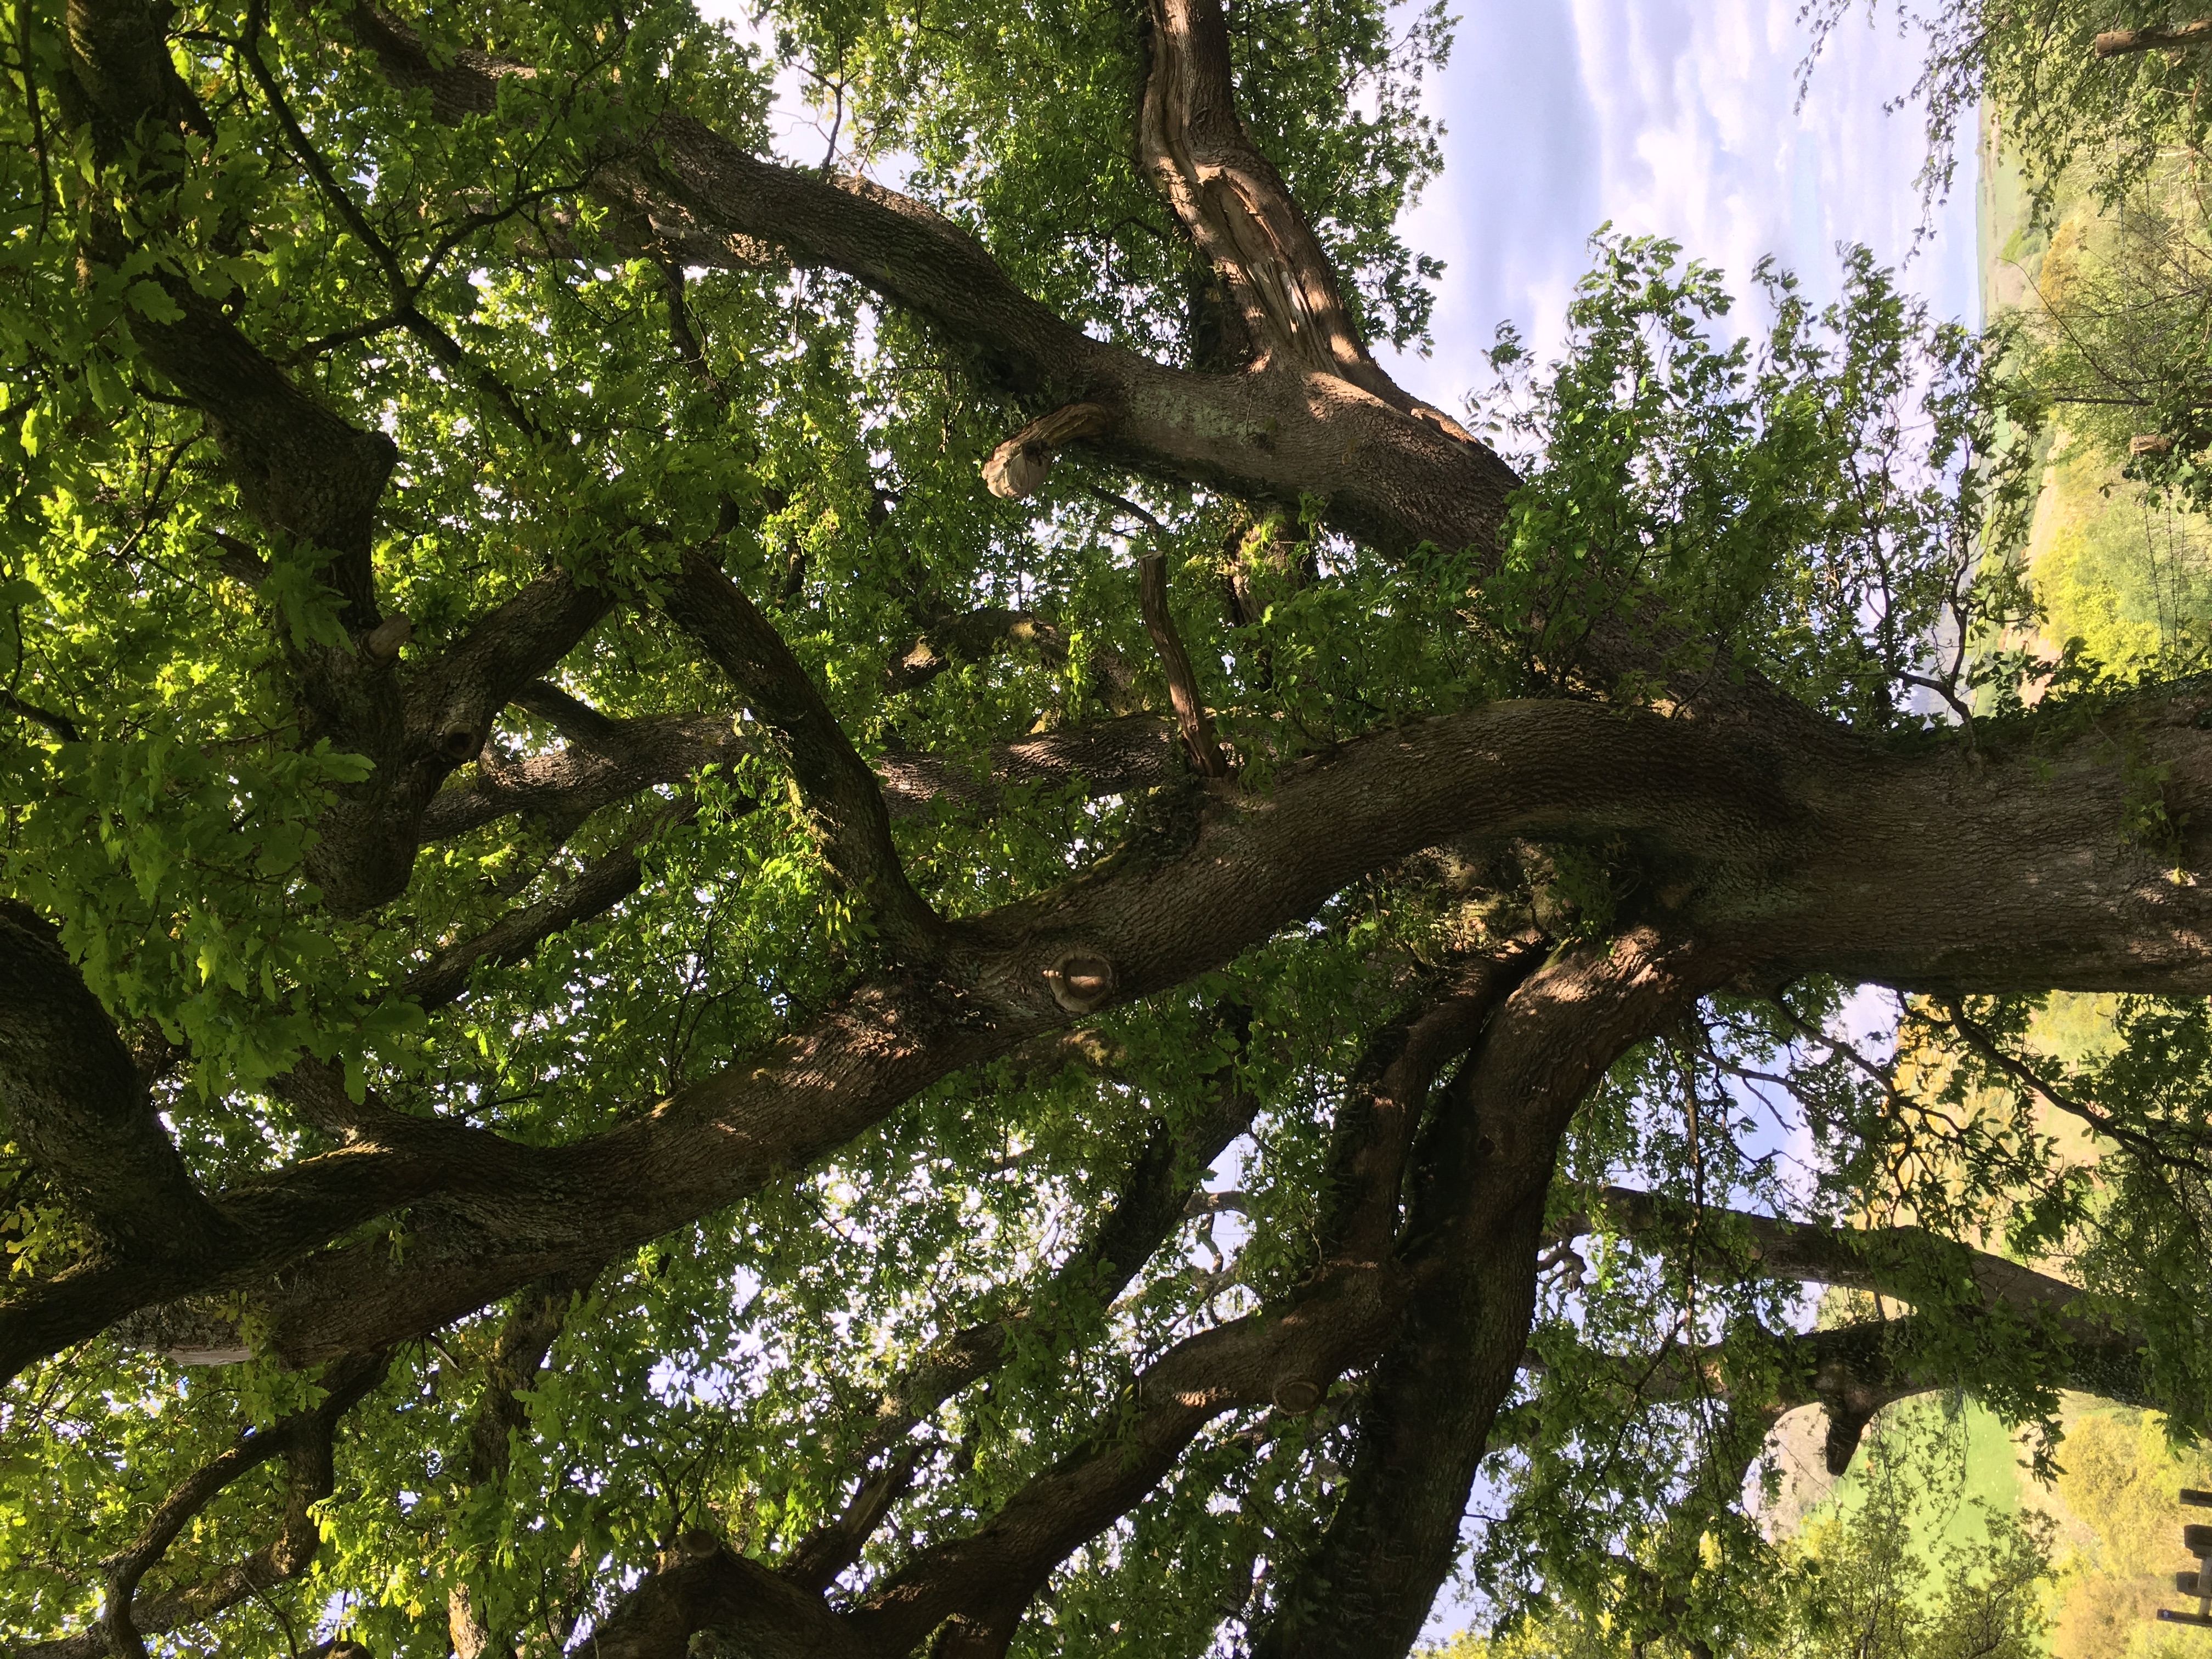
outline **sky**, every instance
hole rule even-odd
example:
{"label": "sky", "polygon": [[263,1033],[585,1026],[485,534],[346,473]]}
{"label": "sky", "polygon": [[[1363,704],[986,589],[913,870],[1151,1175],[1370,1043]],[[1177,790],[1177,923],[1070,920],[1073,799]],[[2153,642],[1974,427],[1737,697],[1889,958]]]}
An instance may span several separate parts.
{"label": "sky", "polygon": [[[1434,355],[1389,365],[1408,388],[1449,409],[1486,379],[1480,357],[1499,321],[1510,319],[1545,360],[1557,350],[1573,284],[1588,266],[1586,239],[1599,225],[1668,237],[1724,271],[1740,293],[1759,257],[1771,253],[1823,300],[1835,293],[1838,242],[1864,241],[1885,264],[1905,261],[1904,285],[1928,298],[1938,316],[1979,323],[1971,172],[1965,168],[1953,199],[1925,213],[1915,182],[1926,148],[1917,111],[1885,113],[1884,104],[1909,92],[1918,71],[1919,41],[1899,37],[1893,14],[1855,13],[1832,33],[1800,108],[1797,70],[1810,44],[1794,0],[1454,0],[1460,22],[1449,65],[1425,88],[1429,112],[1445,124],[1445,169],[1404,225],[1409,242],[1447,262],[1434,323]],[[1913,252],[1923,222],[1930,234]]]}

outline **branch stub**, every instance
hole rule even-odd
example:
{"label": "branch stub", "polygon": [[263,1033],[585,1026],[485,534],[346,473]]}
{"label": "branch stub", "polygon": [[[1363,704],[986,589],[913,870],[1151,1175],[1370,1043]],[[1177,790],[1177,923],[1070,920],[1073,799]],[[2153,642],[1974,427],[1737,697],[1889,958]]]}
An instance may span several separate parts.
{"label": "branch stub", "polygon": [[1044,976],[1056,1002],[1063,1010],[1078,1014],[1089,1013],[1104,1004],[1115,994],[1116,977],[1112,963],[1095,951],[1078,948],[1064,953],[1044,970]]}

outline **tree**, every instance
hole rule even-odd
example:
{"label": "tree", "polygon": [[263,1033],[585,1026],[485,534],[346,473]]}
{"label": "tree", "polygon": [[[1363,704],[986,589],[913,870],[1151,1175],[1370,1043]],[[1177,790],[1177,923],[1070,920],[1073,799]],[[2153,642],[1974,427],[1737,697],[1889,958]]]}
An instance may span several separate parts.
{"label": "tree", "polygon": [[[1750,1639],[1744,1583],[1778,1570],[1741,1502],[1767,1426],[1792,1405],[1824,1406],[1836,1468],[1887,1401],[1960,1389],[2031,1419],[2071,1386],[2207,1420],[2203,1304],[2212,690],[2036,678],[2002,535],[2021,490],[1990,456],[1995,371],[1860,255],[1830,311],[1762,271],[1770,325],[1730,344],[1720,278],[1662,243],[1601,242],[1563,362],[1538,370],[1502,340],[1486,441],[1396,385],[1370,347],[1420,339],[1432,272],[1391,228],[1437,155],[1412,94],[1445,41],[1440,10],[1394,37],[1380,6],[793,6],[756,51],[672,3],[433,11],[77,0],[8,9],[6,850],[0,1053],[9,1176],[4,1623],[40,1659],[225,1643],[263,1652],[702,1654],[1405,1653],[1483,1510],[1474,1571],[1495,1595],[1595,1608],[1689,1652]],[[763,160],[771,78],[787,64],[818,91],[830,132],[818,167]],[[2119,995],[2116,1043],[2069,1055],[2041,1040],[2051,993]],[[1901,993],[1893,1052],[1851,1036],[1842,1011],[1860,985]],[[1801,1284],[1856,1291],[1867,1316],[1805,1328]],[[1771,1108],[1806,1137],[1795,1173],[1756,1125]]]}

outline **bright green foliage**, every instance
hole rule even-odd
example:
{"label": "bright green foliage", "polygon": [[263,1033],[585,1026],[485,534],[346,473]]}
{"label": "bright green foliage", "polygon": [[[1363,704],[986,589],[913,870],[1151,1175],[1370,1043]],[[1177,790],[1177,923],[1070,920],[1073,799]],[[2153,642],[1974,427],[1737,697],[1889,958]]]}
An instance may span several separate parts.
{"label": "bright green foliage", "polygon": [[[959,349],[819,270],[682,271],[625,253],[576,175],[593,147],[674,107],[765,149],[771,87],[795,65],[839,137],[830,161],[902,169],[1022,285],[1100,337],[1203,364],[1207,277],[1129,156],[1141,40],[1127,9],[1109,3],[787,7],[766,18],[769,50],[704,25],[686,4],[480,6],[471,38],[541,70],[501,80],[497,115],[446,124],[349,46],[350,9],[191,4],[168,21],[208,131],[105,168],[52,102],[64,21],[49,0],[0,4],[0,890],[58,921],[69,953],[158,1076],[157,1099],[193,1176],[233,1190],[294,1159],[338,1149],[268,1088],[302,1054],[341,1066],[355,1095],[552,1146],[630,1121],[683,1086],[802,1027],[877,959],[872,921],[833,876],[787,767],[768,747],[579,823],[504,819],[430,843],[401,897],[334,915],[306,872],[333,793],[368,763],[310,729],[287,688],[292,665],[349,647],[323,553],[271,541],[219,462],[206,421],[156,383],[135,331],[174,307],[157,275],[219,301],[247,337],[400,456],[380,500],[379,592],[412,623],[414,661],[549,567],[613,600],[559,688],[617,719],[703,711],[750,731],[726,687],[654,609],[678,548],[705,547],[770,617],[863,756],[969,756],[1124,711],[1162,708],[1166,685],[1140,619],[1129,520],[1096,489],[1139,493],[1164,523],[1175,617],[1222,732],[1261,799],[1285,764],[1329,745],[1504,696],[1555,695],[1596,631],[1622,626],[1717,684],[1753,677],[1899,744],[1942,741],[1932,697],[1956,710],[2015,690],[2021,595],[2001,547],[1984,539],[2018,491],[1982,471],[1995,422],[1990,360],[1860,255],[1817,317],[1780,273],[1754,273],[1775,315],[1755,343],[1723,339],[1721,276],[1662,243],[1601,240],[1565,361],[1540,372],[1504,350],[1500,429],[1522,447],[1502,571],[1475,550],[1357,544],[1325,521],[1063,457],[1049,489],[1023,506],[988,495],[978,468],[1020,422]],[[1467,939],[1455,898],[1425,865],[1352,884],[1221,971],[1113,1010],[1064,1049],[978,1066],[923,1092],[829,1160],[612,1262],[569,1310],[507,1468],[470,1476],[468,1428],[505,1308],[465,1317],[392,1358],[341,1437],[314,1568],[167,1641],[175,1649],[276,1656],[344,1632],[383,1656],[447,1652],[449,1598],[546,1656],[595,1620],[690,1528],[771,1558],[843,1505],[884,1388],[935,1336],[1019,1310],[1011,1363],[927,1416],[919,1478],[861,1569],[957,1534],[1092,1433],[1173,1341],[1300,1285],[1312,1268],[1332,1118],[1374,1030]],[[2204,1127],[2202,1010],[2129,1005],[2121,1058],[2084,1063],[2075,1082],[2148,1149],[2101,1183],[2053,1173],[2048,1135],[2028,1107],[1960,1060],[1911,1112],[1816,1034],[1849,988],[1821,983],[1699,1004],[1680,1033],[1642,1046],[1578,1120],[1556,1194],[1562,1214],[1607,1181],[1711,1205],[1790,1204],[1821,1219],[1881,1218],[2076,1251],[2114,1305],[2160,1307],[2149,1339],[2162,1383],[2208,1398],[2198,1305],[2173,1287],[2201,1257],[2202,1194],[2154,1154]],[[1632,1242],[1599,1229],[1543,1288],[1535,1353],[1486,1474],[1500,1499],[1473,1572],[1506,1607],[1717,1641],[1765,1639],[1778,1560],[1741,1503],[1745,1436],[1723,1400],[1621,1386],[1624,1367],[1709,1346],[1745,1390],[1772,1379],[1796,1292],[1747,1272],[1740,1238]],[[161,1492],[324,1384],[264,1357],[184,1368],[149,1358],[125,1329],[33,1367],[8,1395],[0,1447],[0,1631],[8,1639],[83,1628],[102,1578]],[[1152,1654],[1226,1649],[1259,1623],[1352,1455],[1341,1400],[1309,1418],[1232,1413],[1115,1526],[1074,1552],[1019,1639],[1023,1653]],[[1247,115],[1337,261],[1370,338],[1422,341],[1436,267],[1397,239],[1401,209],[1438,164],[1416,94],[1448,45],[1441,8],[1240,5],[1232,15]],[[1092,800],[1035,787],[985,808],[944,804],[895,828],[909,875],[948,917],[1051,890],[1184,810],[1188,793]],[[1194,1232],[1114,1299],[1079,1283],[1046,1291],[1155,1125],[1192,1121],[1235,1089],[1261,1103],[1224,1165],[1243,1210],[1223,1273]],[[426,1012],[395,988],[596,860],[641,848],[638,892]],[[1642,878],[1611,842],[1528,849],[1502,902],[1552,945],[1603,937]],[[147,1587],[186,1586],[265,1544],[282,1488],[275,1467],[236,1483],[198,1516]],[[1065,656],[1014,648],[887,690],[886,667],[946,619],[988,605],[1051,620]],[[80,1225],[11,1140],[0,1153],[0,1223],[14,1280],[71,1259]],[[2019,1419],[2051,1408],[2014,1325],[1938,1329],[1941,1363],[1971,1359],[1984,1398]],[[1739,1085],[1747,1068],[1792,1071],[1813,1136],[1810,1194],[1790,1193]],[[2033,1539],[1924,1616],[1921,1652],[2041,1569]],[[1814,1548],[1836,1607],[1902,1569],[1847,1528]],[[544,752],[553,727],[510,708],[478,768]],[[80,282],[79,237],[119,215],[133,252]],[[403,1263],[420,1238],[403,1208],[360,1236]],[[1649,702],[1656,675],[1577,693]],[[2025,1031],[2029,1005],[1980,1011],[2002,1036]]]}
{"label": "bright green foliage", "polygon": [[[1763,1573],[1730,1586],[1737,1620],[1751,1632],[1734,1651],[1746,1659],[2039,1659],[2048,1651],[2046,1607],[2053,1576],[2052,1524],[2040,1515],[1983,1510],[1971,1538],[1930,1543],[1924,1534],[1929,1514],[1947,1488],[1956,1504],[1954,1420],[1940,1412],[1897,1413],[1868,1443],[1864,1462],[1854,1473],[1856,1502],[1815,1513],[1798,1536],[1767,1555]],[[1666,1638],[1652,1638],[1621,1610],[1593,1616],[1565,1610],[1523,1620],[1486,1638],[1471,1633],[1434,1650],[1437,1659],[1609,1659],[1634,1653],[1673,1656],[1692,1650]],[[1706,1563],[1717,1567],[1732,1552],[1710,1536],[1703,1542]]]}
{"label": "bright green foliage", "polygon": [[1483,594],[1501,624],[1525,615],[1542,620],[1526,637],[1532,675],[1571,676],[1583,637],[1593,626],[1632,629],[1648,637],[1672,673],[1764,676],[1809,704],[1879,727],[1899,720],[1911,687],[1940,690],[1929,677],[1931,641],[1948,645],[1932,665],[1943,690],[1972,684],[1966,647],[1990,644],[2017,605],[2002,558],[1984,560],[1984,523],[2018,513],[2021,480],[1978,465],[1994,448],[1990,364],[1978,341],[1956,325],[1936,325],[1861,248],[1847,252],[1843,299],[1816,315],[1790,275],[1763,263],[1753,275],[1773,319],[1760,341],[1715,339],[1731,304],[1720,275],[1662,241],[1600,240],[1600,262],[1571,309],[1571,357],[1541,389],[1528,386],[1518,338],[1506,330],[1491,356],[1506,377],[1494,407],[1494,428],[1546,443],[1513,514],[1514,550]]}

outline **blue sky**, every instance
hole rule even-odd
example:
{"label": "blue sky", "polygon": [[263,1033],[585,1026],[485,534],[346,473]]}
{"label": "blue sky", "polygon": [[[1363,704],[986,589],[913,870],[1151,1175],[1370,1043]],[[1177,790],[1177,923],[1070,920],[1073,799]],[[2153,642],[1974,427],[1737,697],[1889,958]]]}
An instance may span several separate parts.
{"label": "blue sky", "polygon": [[[1599,225],[1674,238],[1691,254],[1723,267],[1739,292],[1757,258],[1770,252],[1799,274],[1816,298],[1833,294],[1838,241],[1865,241],[1886,264],[1905,259],[1925,219],[1933,234],[1906,267],[1905,286],[1929,298],[1939,316],[1978,322],[1972,176],[1964,170],[1955,198],[1926,216],[1915,185],[1925,144],[1917,112],[1884,112],[1917,78],[1921,43],[1899,34],[1888,0],[1850,16],[1833,32],[1799,110],[1797,70],[1809,45],[1795,0],[1452,0],[1457,39],[1449,67],[1425,87],[1428,110],[1445,125],[1445,170],[1405,224],[1409,241],[1446,261],[1429,357],[1395,360],[1390,367],[1408,388],[1449,409],[1487,380],[1480,357],[1501,320],[1511,319],[1543,359],[1557,349],[1571,287],[1587,266],[1586,240]],[[791,76],[775,125],[792,160],[818,163],[823,132]],[[746,0],[702,0],[702,10],[748,32]]]}
{"label": "blue sky", "polygon": [[[1865,241],[1885,263],[1905,259],[1924,219],[1916,185],[1925,143],[1917,111],[1886,114],[1884,103],[1908,92],[1918,72],[1920,41],[1899,36],[1892,13],[1853,15],[1832,34],[1800,111],[1796,71],[1809,44],[1794,0],[1456,0],[1456,44],[1449,67],[1426,88],[1428,108],[1446,124],[1445,171],[1405,225],[1409,241],[1446,261],[1430,356],[1392,365],[1407,386],[1448,409],[1486,378],[1479,357],[1500,319],[1511,319],[1542,356],[1556,349],[1571,287],[1587,266],[1586,237],[1607,221],[1626,233],[1665,234],[1725,270],[1736,289],[1762,253],[1796,270],[1815,297],[1834,293],[1838,241]],[[1932,234],[1905,268],[1905,286],[1927,296],[1940,316],[1978,322],[1972,176],[1963,168],[1959,191],[1927,217]]]}

